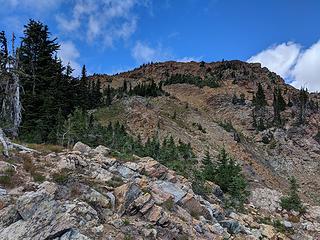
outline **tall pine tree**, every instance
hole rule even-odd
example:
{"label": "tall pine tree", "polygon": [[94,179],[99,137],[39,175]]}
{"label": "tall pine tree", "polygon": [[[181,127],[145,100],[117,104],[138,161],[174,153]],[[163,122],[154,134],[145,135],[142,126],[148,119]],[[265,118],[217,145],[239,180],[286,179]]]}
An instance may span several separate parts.
{"label": "tall pine tree", "polygon": [[50,39],[50,34],[47,26],[39,22],[30,19],[29,24],[25,25],[24,36],[22,39],[20,50],[20,63],[24,74],[21,78],[21,81],[24,91],[22,102],[24,109],[22,116],[21,134],[29,140],[37,142],[47,141],[47,137],[52,128],[55,124],[55,116],[58,110],[56,102],[57,98],[56,94],[57,90],[57,79],[61,77],[62,73],[60,64],[55,57],[56,53],[60,46],[56,43],[56,39]]}

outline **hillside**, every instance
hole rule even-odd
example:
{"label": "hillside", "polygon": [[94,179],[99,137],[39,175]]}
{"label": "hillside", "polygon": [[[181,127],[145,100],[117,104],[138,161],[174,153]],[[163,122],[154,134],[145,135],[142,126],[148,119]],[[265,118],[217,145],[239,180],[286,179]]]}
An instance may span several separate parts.
{"label": "hillside", "polygon": [[[126,240],[137,239],[283,239],[318,239],[320,232],[320,134],[319,130],[320,114],[319,109],[320,95],[303,89],[299,90],[287,85],[282,78],[257,64],[251,64],[239,61],[225,61],[213,63],[195,62],[186,63],[170,62],[147,64],[131,71],[111,76],[105,75],[86,76],[85,66],[80,82],[67,75],[68,84],[63,96],[73,96],[71,104],[61,98],[57,103],[69,105],[65,114],[52,102],[56,120],[54,125],[47,125],[42,130],[44,142],[36,130],[35,138],[22,135],[14,141],[4,137],[4,130],[0,132],[4,142],[9,144],[8,155],[0,157],[0,239],[10,240],[23,239],[59,240],[122,239]],[[35,129],[39,125],[27,125]]]}
{"label": "hillside", "polygon": [[[274,189],[283,190],[287,188],[287,180],[289,176],[295,176],[302,187],[301,195],[308,201],[319,204],[320,196],[320,179],[318,175],[320,155],[320,146],[316,139],[318,131],[320,118],[318,109],[308,106],[305,124],[297,124],[299,90],[287,85],[282,78],[257,64],[251,64],[238,61],[225,61],[213,63],[201,63],[193,62],[189,63],[167,62],[144,65],[134,70],[112,76],[102,75],[95,75],[91,78],[95,80],[99,79],[104,87],[110,85],[115,88],[122,87],[124,80],[133,87],[139,83],[154,81],[158,83],[167,79],[177,74],[197,76],[204,80],[207,76],[213,77],[219,84],[218,88],[200,87],[188,84],[172,84],[163,86],[164,91],[171,95],[150,98],[135,96],[129,96],[120,99],[114,98],[114,103],[109,108],[102,108],[97,111],[96,115],[103,124],[107,124],[111,120],[118,120],[126,125],[127,129],[135,136],[140,135],[144,140],[157,134],[161,139],[171,134],[176,140],[180,139],[184,142],[190,142],[198,157],[202,157],[207,148],[212,154],[217,155],[218,150],[223,146],[239,161],[250,180],[252,186],[267,186]],[[260,82],[266,95],[267,104],[265,119],[273,119],[273,93],[276,86],[281,88],[284,100],[294,102],[292,107],[287,107],[281,114],[285,120],[283,126],[279,127],[272,126],[263,131],[257,131],[252,125],[253,97],[257,90]],[[309,94],[309,103],[319,103],[319,94]],[[234,96],[240,98],[242,94],[245,100],[244,104],[232,103]],[[205,130],[199,130],[199,126]]]}

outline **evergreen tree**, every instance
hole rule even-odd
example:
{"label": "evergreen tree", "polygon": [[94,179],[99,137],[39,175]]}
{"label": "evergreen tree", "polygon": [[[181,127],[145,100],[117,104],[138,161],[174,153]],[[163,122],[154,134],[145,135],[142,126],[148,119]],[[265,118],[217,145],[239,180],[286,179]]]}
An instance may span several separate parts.
{"label": "evergreen tree", "polygon": [[123,83],[122,91],[125,93],[128,91],[127,82],[128,81],[124,80]]}
{"label": "evergreen tree", "polygon": [[298,124],[303,124],[305,123],[306,113],[307,105],[309,98],[308,90],[303,88],[301,88],[299,92],[298,100],[299,106],[298,120]]}
{"label": "evergreen tree", "polygon": [[286,104],[284,100],[282,95],[281,90],[279,87],[276,87],[274,91],[273,107],[274,111],[274,123],[278,126],[282,125],[281,112],[285,110]]}
{"label": "evergreen tree", "polygon": [[203,170],[203,175],[205,179],[206,180],[210,181],[214,181],[214,179],[215,169],[213,164],[212,159],[208,150],[207,150],[203,159],[202,158]]}
{"label": "evergreen tree", "polygon": [[7,39],[4,31],[1,31],[0,34],[0,71],[4,71],[8,62],[8,56],[9,58],[8,50]]}
{"label": "evergreen tree", "polygon": [[56,42],[56,39],[50,39],[50,34],[47,26],[33,20],[30,20],[28,24],[25,27],[24,34],[19,52],[20,63],[24,74],[21,78],[21,82],[24,90],[22,101],[23,108],[21,132],[25,137],[32,141],[40,142],[44,142],[48,140],[47,137],[55,123],[55,116],[58,110],[56,92],[57,94],[57,79],[61,78],[62,74],[60,64],[54,56],[59,48],[59,46]]}
{"label": "evergreen tree", "polygon": [[88,109],[91,105],[90,99],[91,91],[90,86],[87,77],[86,65],[83,65],[81,73],[80,81],[79,86],[78,95],[79,101],[79,105],[84,109]]}
{"label": "evergreen tree", "polygon": [[281,207],[289,211],[292,210],[302,213],[305,211],[305,208],[302,203],[298,194],[298,190],[299,186],[295,178],[293,177],[292,177],[289,179],[290,183],[290,190],[288,196],[282,197],[280,203]]}
{"label": "evergreen tree", "polygon": [[112,103],[112,93],[110,85],[108,85],[106,92],[106,106],[110,106]]}
{"label": "evergreen tree", "polygon": [[258,85],[258,89],[253,101],[254,106],[259,109],[263,108],[267,105],[267,101],[266,100],[264,91],[262,86],[260,82]]}
{"label": "evergreen tree", "polygon": [[220,152],[218,159],[219,160],[214,173],[214,182],[219,185],[224,192],[228,193],[232,196],[229,200],[231,205],[241,208],[247,197],[248,193],[246,189],[247,185],[246,181],[241,171],[241,167],[230,157],[228,155],[224,148]]}

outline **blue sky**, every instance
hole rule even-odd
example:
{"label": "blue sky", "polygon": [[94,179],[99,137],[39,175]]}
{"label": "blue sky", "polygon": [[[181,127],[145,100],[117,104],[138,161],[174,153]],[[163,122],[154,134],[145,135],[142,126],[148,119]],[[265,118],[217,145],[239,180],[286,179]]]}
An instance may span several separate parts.
{"label": "blue sky", "polygon": [[23,25],[31,18],[41,21],[48,25],[53,36],[57,37],[62,46],[59,55],[65,63],[70,62],[76,70],[75,75],[80,72],[81,65],[85,64],[90,73],[114,73],[133,68],[145,62],[170,60],[187,61],[193,60],[200,61],[217,61],[223,59],[237,59],[253,62],[260,62],[282,76],[297,87],[305,86],[314,91],[320,91],[320,27],[320,1],[315,0],[173,0],[19,0],[0,0],[0,30],[4,30],[9,34],[14,31],[17,36],[22,36]]}

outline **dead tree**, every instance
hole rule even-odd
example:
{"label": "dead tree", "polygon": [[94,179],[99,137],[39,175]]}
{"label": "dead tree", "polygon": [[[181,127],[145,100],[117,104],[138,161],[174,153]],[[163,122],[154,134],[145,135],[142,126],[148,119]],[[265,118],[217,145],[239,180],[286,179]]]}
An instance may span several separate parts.
{"label": "dead tree", "polygon": [[13,33],[12,44],[12,52],[10,55],[8,52],[7,42],[3,31],[0,36],[0,46],[1,50],[0,55],[0,99],[1,106],[0,111],[0,142],[3,147],[3,153],[5,156],[9,156],[9,150],[13,148],[30,152],[36,152],[36,151],[18,144],[11,142],[5,135],[4,131],[10,134],[14,138],[18,136],[19,127],[21,123],[22,117],[21,113],[22,109],[20,94],[21,87],[20,82],[19,76],[22,74],[19,69],[19,52],[18,48],[15,52],[14,46],[14,42],[15,38]]}

